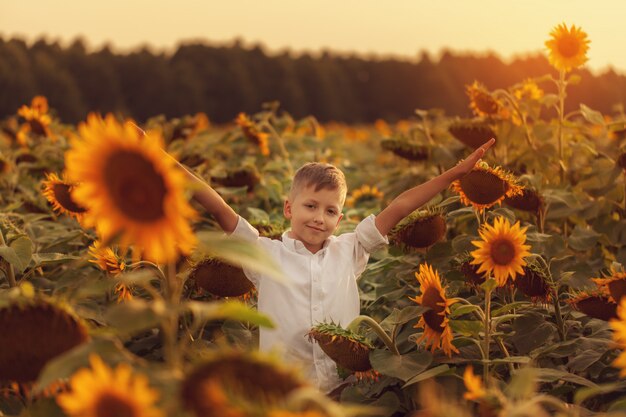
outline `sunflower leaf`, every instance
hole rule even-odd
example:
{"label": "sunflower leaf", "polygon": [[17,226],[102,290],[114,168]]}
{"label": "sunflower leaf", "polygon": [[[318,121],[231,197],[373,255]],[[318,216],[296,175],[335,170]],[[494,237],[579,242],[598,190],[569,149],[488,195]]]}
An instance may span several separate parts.
{"label": "sunflower leaf", "polygon": [[275,327],[271,320],[265,315],[257,311],[238,301],[222,301],[206,303],[207,302],[190,301],[183,303],[183,309],[187,309],[193,314],[195,319],[203,322],[213,320],[221,320],[228,319],[246,322],[262,327],[271,328]]}
{"label": "sunflower leaf", "polygon": [[427,379],[440,375],[449,371],[449,365],[443,364],[424,372],[419,374],[412,378],[403,385],[402,388],[405,388],[409,386]]}
{"label": "sunflower leaf", "polygon": [[224,234],[215,232],[199,232],[197,236],[200,243],[200,249],[213,256],[217,257],[230,264],[242,267],[246,270],[248,270],[265,275],[279,282],[287,284],[288,283],[281,269],[265,251],[257,245],[234,236],[225,236]]}
{"label": "sunflower leaf", "polygon": [[[116,304],[109,308],[105,315],[105,321],[120,334],[125,335],[131,335],[140,331],[146,330],[157,327],[164,316],[169,313],[166,308],[164,303],[159,300],[155,300],[148,302],[139,298],[135,298],[122,303]],[[128,319],[132,316],[132,320]]]}
{"label": "sunflower leaf", "polygon": [[423,372],[432,362],[432,354],[426,351],[417,351],[404,355],[397,355],[387,350],[376,349],[370,353],[370,362],[375,370],[385,375],[395,377],[405,382]]}
{"label": "sunflower leaf", "polygon": [[598,125],[605,125],[605,120],[601,113],[597,111],[592,109],[584,104],[580,103],[580,110],[584,118],[591,123]]}
{"label": "sunflower leaf", "polygon": [[37,393],[54,382],[59,380],[68,378],[80,368],[84,368],[89,366],[89,355],[95,354],[105,359],[105,362],[114,364],[122,362],[132,363],[136,358],[124,348],[119,341],[115,340],[100,339],[79,345],[47,362],[39,376],[34,392]]}

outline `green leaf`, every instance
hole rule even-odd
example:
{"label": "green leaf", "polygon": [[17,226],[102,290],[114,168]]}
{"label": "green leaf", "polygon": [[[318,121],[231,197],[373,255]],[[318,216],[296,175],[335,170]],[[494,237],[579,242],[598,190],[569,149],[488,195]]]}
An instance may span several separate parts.
{"label": "green leaf", "polygon": [[495,359],[490,360],[490,363],[496,364],[507,363],[516,363],[525,364],[530,362],[532,358],[525,356],[509,356],[511,357],[507,357]]}
{"label": "green leaf", "polygon": [[568,362],[567,367],[571,370],[575,372],[581,372],[585,370],[590,366],[597,362],[606,352],[601,349],[587,349],[578,353]]}
{"label": "green leaf", "polygon": [[14,249],[16,255],[19,259],[23,267],[18,269],[20,273],[23,273],[26,268],[29,264],[31,260],[32,254],[32,243],[31,239],[26,236],[21,236],[10,242],[9,246]]}
{"label": "green leaf", "polygon": [[542,382],[547,382],[564,381],[588,387],[597,387],[597,384],[587,379],[577,375],[564,371],[556,369],[550,368],[537,368],[537,381]]}
{"label": "green leaf", "polygon": [[40,266],[49,265],[57,263],[63,263],[76,260],[81,259],[81,257],[60,253],[36,253],[31,256],[36,266]]}
{"label": "green leaf", "polygon": [[543,346],[545,343],[554,338],[556,332],[554,326],[545,321],[544,317],[538,314],[531,313],[516,319],[513,323],[514,335],[510,337],[519,354],[527,354],[533,350]]}
{"label": "green leaf", "polygon": [[160,300],[155,300],[150,302],[137,298],[114,305],[108,309],[104,317],[106,322],[116,330],[119,334],[126,335],[131,335],[140,331],[146,330],[158,327],[163,317],[168,314],[172,314],[172,312],[168,312],[164,302]]}
{"label": "green leaf", "polygon": [[506,304],[498,309],[492,310],[492,317],[495,317],[505,313],[507,313],[512,310],[525,307],[530,305],[532,304],[526,301],[518,301],[520,302],[515,302]]}
{"label": "green leaf", "polygon": [[580,110],[584,118],[591,123],[599,125],[605,125],[605,121],[603,115],[599,112],[590,108],[584,104],[580,103]]}
{"label": "green leaf", "polygon": [[409,386],[422,381],[445,373],[450,369],[448,365],[444,364],[434,367],[412,378],[401,387],[405,388]]}
{"label": "green leaf", "polygon": [[229,319],[247,322],[262,327],[271,328],[275,327],[271,320],[265,315],[257,311],[238,301],[222,301],[210,302],[188,301],[183,304],[183,307],[189,310],[197,320],[205,321]]}
{"label": "green leaf", "polygon": [[117,340],[94,340],[90,342],[82,344],[64,353],[49,361],[43,369],[39,376],[37,386],[39,390],[48,386],[59,379],[69,378],[78,368],[89,367],[89,355],[95,354],[101,357],[110,363],[132,362],[134,358]]}
{"label": "green leaf", "polygon": [[400,310],[394,308],[391,314],[384,319],[380,324],[382,328],[387,328],[406,323],[421,316],[428,308],[421,306],[408,306]]}
{"label": "green leaf", "polygon": [[626,389],[626,381],[621,381],[619,382],[614,382],[602,384],[598,385],[594,387],[585,387],[577,390],[574,396],[574,402],[577,404],[581,404],[588,399],[598,395],[601,395],[614,393],[617,391],[622,391]]}
{"label": "green leaf", "polygon": [[370,353],[370,361],[374,369],[385,375],[398,378],[405,382],[423,372],[432,362],[432,354],[426,351],[418,351],[403,355],[396,355],[387,350],[376,349]]}
{"label": "green leaf", "polygon": [[596,244],[601,235],[595,231],[589,226],[587,228],[583,228],[578,225],[577,224],[568,239],[569,245],[572,249],[580,251],[584,251],[593,248]]}
{"label": "green leaf", "polygon": [[[482,311],[481,306],[471,305],[462,304],[464,305],[453,304],[450,317],[453,318],[462,316],[477,311]],[[454,307],[457,306],[458,305],[458,307]]]}
{"label": "green leaf", "polygon": [[247,207],[247,210],[250,212],[251,216],[250,221],[262,222],[263,223],[268,223],[270,222],[270,218],[269,214],[265,211],[264,210],[252,207]]}
{"label": "green leaf", "polygon": [[450,320],[449,324],[454,332],[461,334],[465,336],[473,336],[478,337],[479,333],[484,330],[484,326],[482,322],[477,320]]}
{"label": "green leaf", "polygon": [[197,234],[200,244],[200,249],[227,262],[236,266],[240,266],[249,270],[261,273],[279,282],[287,284],[288,282],[281,269],[264,250],[255,244],[234,236],[226,236],[221,233],[213,232],[201,232]]}
{"label": "green leaf", "polygon": [[490,292],[494,290],[497,286],[497,281],[493,278],[489,278],[483,283],[479,286],[486,292]]}
{"label": "green leaf", "polygon": [[20,271],[24,271],[25,267],[22,263],[21,259],[17,255],[14,249],[8,246],[0,246],[0,255],[4,260],[10,264],[16,269]]}

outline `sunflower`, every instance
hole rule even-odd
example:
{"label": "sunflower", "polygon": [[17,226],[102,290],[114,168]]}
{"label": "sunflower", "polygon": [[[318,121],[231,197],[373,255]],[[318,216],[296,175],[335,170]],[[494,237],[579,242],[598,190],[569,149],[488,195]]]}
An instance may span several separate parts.
{"label": "sunflower", "polygon": [[573,25],[568,29],[566,24],[562,23],[553,29],[550,34],[551,38],[545,44],[549,51],[549,61],[557,70],[567,72],[584,64],[587,60],[587,54],[589,41],[585,32]]}
{"label": "sunflower", "polygon": [[370,341],[362,336],[332,323],[320,323],[311,329],[308,335],[309,341],[316,341],[324,352],[340,367],[351,372],[362,372],[369,371],[372,367],[369,358],[369,353],[375,348]]}
{"label": "sunflower", "polygon": [[546,273],[539,267],[533,264],[530,264],[523,267],[524,274],[516,275],[514,282],[514,286],[518,289],[525,295],[529,297],[535,302],[540,301],[547,302],[551,300],[553,290],[551,285],[547,280]]}
{"label": "sunflower", "polygon": [[212,176],[211,181],[216,184],[225,187],[246,187],[247,192],[252,192],[259,183],[261,178],[255,167],[251,166],[247,166],[242,168],[225,173],[224,177]]}
{"label": "sunflower", "polygon": [[350,207],[354,207],[363,204],[369,204],[373,202],[378,202],[382,200],[385,194],[379,190],[376,186],[371,186],[366,184],[353,191],[350,196],[346,201],[346,206]]}
{"label": "sunflower", "polygon": [[525,244],[527,227],[520,228],[520,222],[516,222],[512,227],[507,218],[501,217],[496,217],[493,227],[485,222],[479,233],[482,240],[471,242],[479,248],[470,253],[473,258],[470,264],[480,265],[477,273],[486,272],[494,276],[500,288],[505,285],[509,276],[514,280],[517,274],[524,275],[525,257],[530,255],[530,246]]}
{"label": "sunflower", "polygon": [[252,226],[259,231],[260,236],[269,238],[275,240],[282,240],[282,234],[284,233],[285,229],[284,225],[279,224],[275,223],[269,223],[265,221],[259,222],[251,222]]}
{"label": "sunflower", "polygon": [[496,138],[496,134],[489,122],[482,120],[475,120],[472,119],[468,120],[458,120],[452,123],[448,128],[448,130],[455,138],[471,148],[476,149],[492,138]]}
{"label": "sunflower", "polygon": [[503,201],[506,205],[516,209],[533,213],[538,214],[541,212],[544,206],[544,201],[542,196],[534,189],[526,187],[522,187],[520,193],[510,196],[512,197],[505,197]]}
{"label": "sunflower", "polygon": [[484,273],[478,273],[479,266],[471,264],[472,258],[467,251],[462,256],[460,260],[458,260],[458,270],[464,275],[465,279],[465,283],[469,286],[476,289],[485,282],[486,278]]}
{"label": "sunflower", "polygon": [[534,80],[530,79],[525,79],[521,84],[514,88],[512,92],[514,97],[518,100],[537,100],[541,99],[544,95],[544,91],[538,86]]}
{"label": "sunflower", "polygon": [[505,171],[499,167],[491,168],[484,162],[478,164],[467,174],[461,178],[452,182],[451,187],[453,191],[459,194],[461,202],[467,206],[472,206],[480,212],[497,204],[499,205],[506,197],[511,197],[521,193],[522,188],[518,184],[513,175]]}
{"label": "sunflower", "polygon": [[47,114],[48,110],[48,106],[47,99],[42,96],[37,96],[32,99],[30,107],[25,105],[21,106],[18,110],[18,114],[26,121],[20,128],[17,134],[17,138],[21,145],[26,145],[27,143],[26,137],[31,133],[40,136],[55,138],[51,132],[49,126],[51,123],[51,117]]}
{"label": "sunflower", "polygon": [[273,408],[284,401],[288,395],[297,389],[305,386],[304,382],[289,369],[277,363],[276,360],[258,352],[220,352],[214,354],[205,362],[199,365],[186,376],[182,382],[180,394],[184,407],[192,412],[198,417],[246,416],[253,412],[258,414],[261,410]]}
{"label": "sunflower", "polygon": [[67,415],[74,417],[160,417],[165,414],[154,406],[160,396],[159,392],[149,387],[147,376],[133,374],[132,368],[126,363],[119,364],[115,369],[108,367],[97,355],[90,355],[90,361],[91,369],[83,368],[77,371],[70,379],[71,391],[57,396],[57,402]]}
{"label": "sunflower", "polygon": [[470,107],[476,116],[483,117],[504,116],[505,109],[493,95],[482,84],[475,80],[473,84],[466,86],[466,92],[470,100]]}
{"label": "sunflower", "polygon": [[0,381],[14,381],[22,383],[35,381],[46,363],[61,354],[85,342],[89,339],[86,325],[73,312],[69,307],[42,298],[20,299],[0,309],[0,334],[4,335],[0,355]]}
{"label": "sunflower", "polygon": [[615,367],[620,369],[620,377],[622,378],[626,377],[626,299],[623,299],[617,309],[617,319],[613,319],[609,321],[609,324],[613,330],[613,339],[622,351],[612,364]]}
{"label": "sunflower", "polygon": [[396,155],[411,161],[419,161],[427,159],[429,155],[429,151],[427,147],[422,145],[412,143],[406,140],[392,139],[385,139],[381,141],[381,147],[392,152]]}
{"label": "sunflower", "polygon": [[268,139],[269,135],[264,132],[260,132],[258,128],[254,122],[248,118],[248,116],[244,113],[239,113],[236,120],[236,124],[240,127],[245,137],[258,146],[260,150],[262,155],[267,156],[270,152],[268,144]]}
{"label": "sunflower", "polygon": [[463,379],[467,391],[464,395],[464,398],[470,400],[479,400],[486,396],[486,391],[483,386],[480,378],[476,376],[473,372],[473,367],[469,364],[465,369]]}
{"label": "sunflower", "polygon": [[600,288],[609,293],[611,302],[620,303],[621,299],[626,295],[626,272],[621,271],[611,270],[610,275],[606,277],[598,278],[591,278]]}
{"label": "sunflower", "polygon": [[67,174],[71,180],[81,180],[72,195],[79,204],[87,208],[84,219],[86,225],[95,227],[102,240],[108,242],[119,234],[121,247],[125,248],[133,245],[139,254],[143,253],[146,259],[157,262],[167,262],[176,260],[179,252],[189,253],[196,240],[189,223],[196,215],[184,196],[185,174],[175,166],[176,162],[162,152],[162,137],[158,133],[150,132],[144,136],[129,122],[120,125],[111,114],[104,119],[91,113],[86,123],[79,124],[80,138],[73,138],[72,147],[65,155]]}
{"label": "sunflower", "polygon": [[594,291],[582,291],[570,298],[567,302],[575,308],[590,317],[606,321],[617,317],[617,304],[610,300],[610,296],[605,291],[605,289],[601,288]]}
{"label": "sunflower", "polygon": [[199,133],[209,128],[210,122],[207,115],[201,111],[192,116],[188,116],[179,121],[172,133],[171,140],[180,139],[186,140],[195,137]]}
{"label": "sunflower", "polygon": [[450,306],[457,300],[448,299],[445,293],[445,289],[442,285],[438,272],[425,263],[420,265],[419,270],[415,275],[420,284],[421,295],[409,299],[415,302],[431,309],[423,313],[419,321],[414,327],[424,329],[423,333],[416,343],[426,340],[426,347],[431,346],[431,352],[438,348],[442,349],[446,355],[450,357],[453,351],[459,353],[457,349],[452,343],[453,337],[449,322]]}
{"label": "sunflower", "polygon": [[418,248],[427,248],[433,245],[445,237],[447,227],[445,218],[441,211],[436,209],[421,211],[417,211],[411,214],[401,221],[390,233],[391,242],[398,243],[407,247]]}
{"label": "sunflower", "polygon": [[46,174],[46,179],[42,182],[43,186],[43,194],[56,212],[60,214],[65,214],[80,221],[87,210],[82,206],[76,202],[72,196],[72,192],[76,185],[66,179],[61,179],[56,173]]}
{"label": "sunflower", "polygon": [[[95,259],[90,259],[89,262],[98,266],[101,270],[114,277],[120,274],[125,270],[126,266],[124,259],[116,254],[111,247],[102,247],[100,241],[94,241],[92,245],[89,248],[89,254]],[[118,302],[133,299],[132,289],[125,284],[121,282],[115,285],[115,291],[118,296]]]}
{"label": "sunflower", "polygon": [[198,262],[191,270],[189,277],[194,280],[197,286],[214,295],[221,297],[235,297],[244,296],[252,291],[254,287],[253,283],[246,277],[242,268],[228,264],[216,258],[209,257]]}

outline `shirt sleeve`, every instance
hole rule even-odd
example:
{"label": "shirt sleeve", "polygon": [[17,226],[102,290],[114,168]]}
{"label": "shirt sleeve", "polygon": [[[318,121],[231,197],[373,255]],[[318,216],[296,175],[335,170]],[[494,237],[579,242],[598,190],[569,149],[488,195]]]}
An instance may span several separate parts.
{"label": "shirt sleeve", "polygon": [[357,239],[366,251],[370,253],[381,249],[389,243],[388,238],[380,233],[375,224],[375,216],[371,214],[360,222],[356,227],[355,231]]}
{"label": "shirt sleeve", "polygon": [[365,269],[369,258],[369,254],[373,252],[381,249],[389,243],[388,238],[380,233],[375,224],[375,216],[372,214],[361,221],[355,229],[356,241],[354,253],[354,272],[357,279]]}
{"label": "shirt sleeve", "polygon": [[[251,243],[257,243],[260,239],[258,230],[253,227],[247,220],[240,216],[238,216],[238,222],[234,230],[230,235],[241,239]],[[243,266],[243,270],[246,276],[257,288],[260,280],[260,276],[259,274],[244,267]]]}

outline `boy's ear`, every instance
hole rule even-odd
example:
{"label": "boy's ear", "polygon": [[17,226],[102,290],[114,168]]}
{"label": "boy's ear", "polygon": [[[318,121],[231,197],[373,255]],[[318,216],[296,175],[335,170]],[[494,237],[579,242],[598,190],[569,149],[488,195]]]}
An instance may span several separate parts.
{"label": "boy's ear", "polygon": [[287,198],[284,203],[283,211],[285,218],[290,219],[291,219],[292,215],[291,208],[291,204]]}

